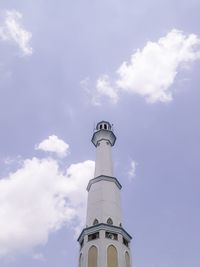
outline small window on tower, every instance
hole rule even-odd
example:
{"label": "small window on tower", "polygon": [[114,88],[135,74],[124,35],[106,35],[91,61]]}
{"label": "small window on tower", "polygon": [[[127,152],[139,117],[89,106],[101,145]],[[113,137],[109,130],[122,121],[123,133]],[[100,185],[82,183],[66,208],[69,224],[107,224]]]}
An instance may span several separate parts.
{"label": "small window on tower", "polygon": [[113,240],[118,240],[118,235],[116,233],[106,232],[105,235],[105,237]]}
{"label": "small window on tower", "polygon": [[84,238],[80,243],[80,248],[82,248],[84,244]]}
{"label": "small window on tower", "polygon": [[102,123],[100,126],[100,129],[102,129]]}
{"label": "small window on tower", "polygon": [[104,129],[108,130],[107,129],[107,126],[108,125],[104,124]]}
{"label": "small window on tower", "polygon": [[98,232],[88,235],[88,241],[94,240],[99,238],[99,232]]}
{"label": "small window on tower", "polygon": [[108,217],[107,224],[113,225],[113,221],[110,217],[109,219]]}
{"label": "small window on tower", "polygon": [[123,244],[128,247],[129,243],[124,237],[123,240]]}
{"label": "small window on tower", "polygon": [[93,223],[93,225],[95,225],[99,224],[99,222],[96,218]]}

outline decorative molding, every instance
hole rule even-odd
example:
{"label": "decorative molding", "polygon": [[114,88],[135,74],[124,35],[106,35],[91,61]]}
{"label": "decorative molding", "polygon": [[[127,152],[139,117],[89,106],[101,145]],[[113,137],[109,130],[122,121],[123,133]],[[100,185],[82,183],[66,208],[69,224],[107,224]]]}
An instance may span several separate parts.
{"label": "decorative molding", "polygon": [[100,129],[102,130],[96,130],[93,135],[91,140],[95,147],[97,147],[97,142],[101,141],[102,140],[106,140],[110,142],[111,146],[114,146],[116,139],[116,137],[112,130]]}
{"label": "decorative molding", "polygon": [[102,181],[114,182],[119,189],[121,190],[122,186],[117,179],[117,178],[109,176],[104,175],[100,175],[100,176],[94,178],[90,180],[87,187],[87,189],[88,193],[92,185],[93,184],[95,183],[104,180]]}
{"label": "decorative molding", "polygon": [[83,229],[80,235],[77,240],[80,244],[83,239],[85,235],[93,234],[94,233],[101,230],[110,231],[115,233],[120,234],[125,238],[126,238],[129,243],[132,238],[132,236],[128,234],[128,232],[121,227],[116,226],[112,225],[104,224],[105,223],[100,223],[100,224],[89,227]]}

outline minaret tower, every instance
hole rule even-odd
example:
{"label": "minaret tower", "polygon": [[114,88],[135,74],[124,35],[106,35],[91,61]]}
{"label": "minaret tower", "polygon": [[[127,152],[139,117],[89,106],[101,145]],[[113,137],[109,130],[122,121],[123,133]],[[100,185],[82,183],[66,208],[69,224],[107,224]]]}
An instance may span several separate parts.
{"label": "minaret tower", "polygon": [[122,222],[121,200],[120,195],[120,191],[122,187],[118,180],[113,176],[112,152],[112,146],[114,146],[117,137],[114,134],[110,123],[106,121],[100,121],[97,125],[92,138],[92,142],[96,148],[96,158],[94,178],[90,180],[87,187],[88,195],[87,211],[86,228],[83,229],[78,239],[80,244],[79,267],[131,267],[130,245],[131,237],[123,227]]}

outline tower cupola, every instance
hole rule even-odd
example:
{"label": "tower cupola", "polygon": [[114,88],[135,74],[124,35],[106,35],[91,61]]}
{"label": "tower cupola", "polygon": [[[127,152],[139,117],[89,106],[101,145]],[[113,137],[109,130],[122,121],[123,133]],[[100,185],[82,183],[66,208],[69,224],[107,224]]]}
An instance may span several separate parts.
{"label": "tower cupola", "polygon": [[114,134],[112,130],[112,127],[110,123],[106,121],[102,121],[97,124],[96,128],[92,137],[92,143],[97,147],[99,145],[99,141],[104,140],[109,141],[111,146],[114,146],[116,140],[116,136]]}

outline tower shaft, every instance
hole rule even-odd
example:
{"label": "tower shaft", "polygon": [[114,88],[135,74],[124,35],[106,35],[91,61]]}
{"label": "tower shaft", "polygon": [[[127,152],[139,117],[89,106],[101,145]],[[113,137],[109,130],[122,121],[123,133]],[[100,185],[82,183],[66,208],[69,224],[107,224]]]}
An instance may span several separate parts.
{"label": "tower shaft", "polygon": [[96,155],[95,172],[94,177],[97,177],[101,175],[111,176],[112,178],[113,174],[113,167],[111,151],[111,145],[109,141],[103,139],[98,142],[96,150]]}

